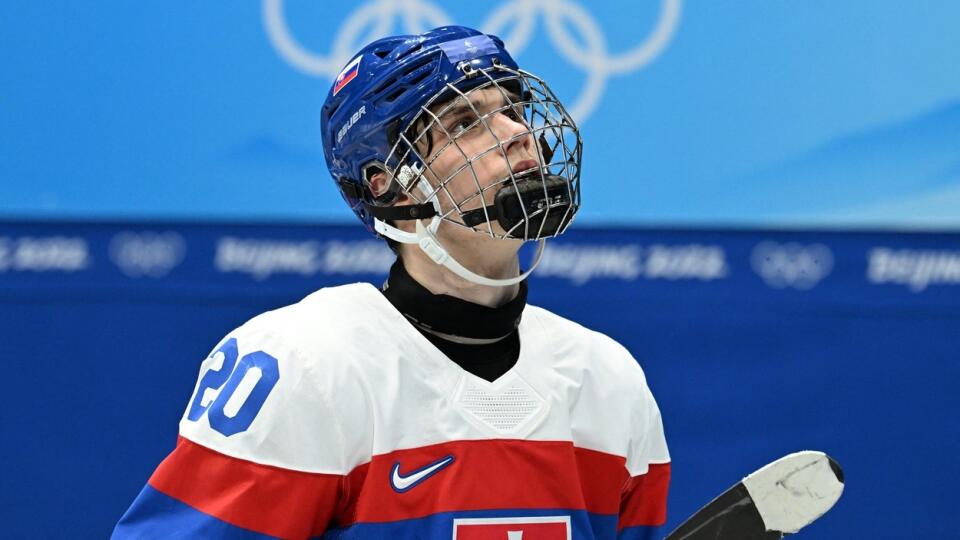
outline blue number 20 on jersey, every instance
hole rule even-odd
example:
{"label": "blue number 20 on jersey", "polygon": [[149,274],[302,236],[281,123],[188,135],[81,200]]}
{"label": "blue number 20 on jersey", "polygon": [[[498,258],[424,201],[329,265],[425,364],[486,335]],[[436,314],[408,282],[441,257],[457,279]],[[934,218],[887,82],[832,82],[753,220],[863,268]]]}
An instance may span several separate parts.
{"label": "blue number 20 on jersey", "polygon": [[[219,354],[222,358],[222,362],[218,369],[210,369],[205,372],[200,380],[187,417],[191,421],[197,421],[206,413],[211,427],[225,436],[230,436],[247,430],[259,412],[267,398],[279,379],[278,361],[272,356],[262,351],[251,352],[238,360],[238,346],[235,338],[230,338],[212,354],[215,358]],[[208,389],[216,392],[215,399],[205,399]],[[232,400],[240,387],[244,390]],[[258,371],[260,376],[253,382]]]}

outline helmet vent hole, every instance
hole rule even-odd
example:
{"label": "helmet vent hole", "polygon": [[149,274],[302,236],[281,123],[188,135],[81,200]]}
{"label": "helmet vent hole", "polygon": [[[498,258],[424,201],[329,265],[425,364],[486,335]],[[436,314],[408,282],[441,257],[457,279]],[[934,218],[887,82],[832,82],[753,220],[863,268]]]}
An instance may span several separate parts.
{"label": "helmet vent hole", "polygon": [[419,43],[407,50],[402,52],[398,57],[398,60],[403,58],[418,51],[422,48],[422,43]]}
{"label": "helmet vent hole", "polygon": [[401,88],[392,92],[384,97],[384,101],[389,103],[394,101],[406,92],[406,88]]}
{"label": "helmet vent hole", "polygon": [[374,54],[381,59],[385,58],[389,55],[391,51],[389,49],[385,50],[380,50],[374,51]]}
{"label": "helmet vent hole", "polygon": [[393,77],[385,81],[372,91],[372,94],[376,95],[380,95],[387,90],[393,85],[397,82],[397,77]]}
{"label": "helmet vent hole", "polygon": [[428,70],[421,70],[421,73],[417,74],[408,81],[409,85],[414,85],[418,84],[424,80],[431,72]]}

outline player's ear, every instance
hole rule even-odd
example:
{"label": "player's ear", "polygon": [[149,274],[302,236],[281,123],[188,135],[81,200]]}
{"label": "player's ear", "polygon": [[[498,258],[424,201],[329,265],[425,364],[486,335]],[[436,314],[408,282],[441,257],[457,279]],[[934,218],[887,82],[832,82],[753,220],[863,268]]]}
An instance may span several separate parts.
{"label": "player's ear", "polygon": [[[396,186],[391,186],[391,180],[385,171],[378,169],[369,169],[366,176],[366,181],[371,192],[375,199],[382,199],[389,200],[392,196],[393,200],[393,204],[399,206],[413,204],[416,202],[404,190],[399,190],[393,195],[390,194],[391,188],[396,188]],[[390,225],[406,232],[414,232],[414,222],[405,220],[401,221],[394,221],[392,220],[388,222]],[[401,250],[404,244],[398,246]]]}
{"label": "player's ear", "polygon": [[372,194],[375,198],[380,198],[387,192],[388,188],[389,180],[385,172],[381,170],[376,170],[367,175],[367,179],[368,185]]}
{"label": "player's ear", "polygon": [[[373,196],[378,199],[387,195],[391,188],[391,182],[389,177],[385,171],[377,169],[369,172],[367,176],[367,182],[370,190]],[[396,198],[393,204],[400,205],[411,204],[414,202],[410,196],[401,189],[396,194]]]}

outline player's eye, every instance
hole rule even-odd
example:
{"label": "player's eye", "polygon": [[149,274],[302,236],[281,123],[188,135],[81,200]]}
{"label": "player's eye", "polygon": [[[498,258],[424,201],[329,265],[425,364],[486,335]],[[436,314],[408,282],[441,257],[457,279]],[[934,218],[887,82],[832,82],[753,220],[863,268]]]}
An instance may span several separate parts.
{"label": "player's eye", "polygon": [[516,106],[512,106],[503,110],[502,112],[506,117],[515,122],[522,122],[522,117],[521,113],[517,110]]}
{"label": "player's eye", "polygon": [[480,124],[476,120],[476,118],[468,115],[463,115],[452,120],[446,127],[450,134],[454,136],[460,135],[470,130]]}

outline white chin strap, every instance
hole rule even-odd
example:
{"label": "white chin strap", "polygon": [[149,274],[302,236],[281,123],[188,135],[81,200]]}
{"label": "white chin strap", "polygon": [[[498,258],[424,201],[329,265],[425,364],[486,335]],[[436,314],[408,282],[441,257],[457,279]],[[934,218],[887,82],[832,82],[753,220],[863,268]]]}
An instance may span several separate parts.
{"label": "white chin strap", "polygon": [[432,218],[429,226],[424,226],[422,220],[416,220],[416,233],[408,233],[390,225],[379,219],[374,220],[375,230],[380,234],[400,243],[418,245],[427,256],[436,263],[444,266],[457,275],[470,282],[491,287],[501,287],[513,285],[519,283],[528,277],[540,263],[545,245],[545,239],[539,240],[536,254],[530,269],[516,277],[507,279],[494,279],[482,276],[466,268],[455,259],[440,242],[436,234],[442,220],[439,214],[439,203],[435,193],[431,194],[426,186],[421,181],[420,189],[437,210],[438,214]]}

